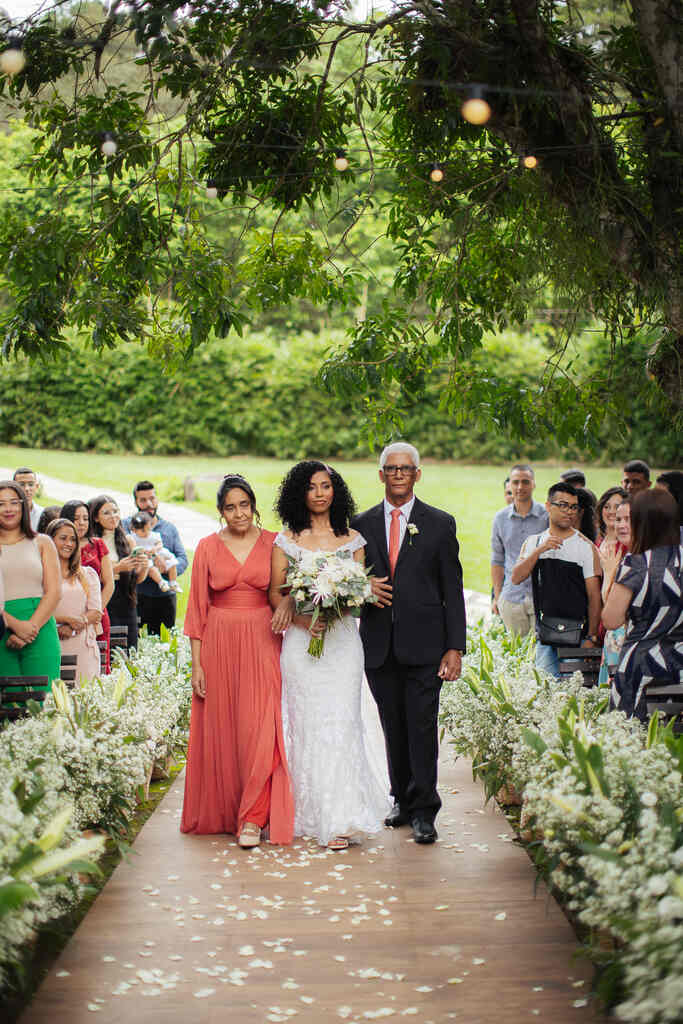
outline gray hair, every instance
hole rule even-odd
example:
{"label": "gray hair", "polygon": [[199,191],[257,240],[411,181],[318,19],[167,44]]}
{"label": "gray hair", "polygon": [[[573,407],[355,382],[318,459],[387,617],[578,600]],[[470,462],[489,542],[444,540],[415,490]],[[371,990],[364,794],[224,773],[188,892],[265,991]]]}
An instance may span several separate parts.
{"label": "gray hair", "polygon": [[379,460],[379,468],[383,471],[387,458],[394,453],[404,452],[410,456],[416,469],[420,467],[420,458],[418,450],[412,445],[406,442],[399,441],[386,446],[381,453]]}

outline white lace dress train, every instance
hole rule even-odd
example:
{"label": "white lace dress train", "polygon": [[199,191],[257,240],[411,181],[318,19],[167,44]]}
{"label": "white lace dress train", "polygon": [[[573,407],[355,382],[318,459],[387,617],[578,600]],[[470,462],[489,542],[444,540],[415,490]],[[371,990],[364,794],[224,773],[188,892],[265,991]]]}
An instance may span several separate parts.
{"label": "white lace dress train", "polygon": [[[290,627],[284,635],[281,659],[283,694],[283,724],[285,744],[295,800],[295,835],[312,836],[323,846],[340,834],[356,840],[380,832],[383,819],[391,807],[381,732],[372,716],[377,717],[373,701],[364,695],[363,652],[356,619],[346,616],[326,631],[323,656],[318,660],[307,653],[310,633],[298,627]],[[303,549],[280,533],[275,542],[291,557],[299,557]],[[359,535],[337,550],[352,552],[366,543]]]}

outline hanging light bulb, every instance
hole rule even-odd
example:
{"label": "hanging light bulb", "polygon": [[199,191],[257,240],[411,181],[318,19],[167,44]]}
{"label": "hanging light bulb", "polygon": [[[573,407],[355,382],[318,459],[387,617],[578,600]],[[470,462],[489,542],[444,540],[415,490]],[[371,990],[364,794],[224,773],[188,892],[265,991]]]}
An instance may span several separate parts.
{"label": "hanging light bulb", "polygon": [[218,190],[213,180],[208,180],[206,187],[206,197],[212,200],[218,198]]}
{"label": "hanging light bulb", "polygon": [[115,137],[111,132],[105,132],[102,137],[101,151],[104,156],[109,157],[116,154],[118,147]]}
{"label": "hanging light bulb", "polygon": [[434,183],[439,183],[443,180],[444,176],[444,172],[440,164],[435,163],[430,166],[430,172],[429,176],[431,181]]}
{"label": "hanging light bulb", "polygon": [[12,45],[0,54],[0,70],[4,74],[11,77],[22,71],[26,63],[26,58],[23,51],[20,47]]}
{"label": "hanging light bulb", "polygon": [[346,171],[350,165],[345,150],[341,149],[336,151],[334,165],[337,171],[342,172]]}
{"label": "hanging light bulb", "polygon": [[464,119],[472,124],[479,125],[485,124],[490,119],[492,111],[490,106],[484,98],[484,89],[480,86],[473,86],[470,96],[463,103],[461,109],[461,113]]}
{"label": "hanging light bulb", "polygon": [[533,155],[528,155],[523,158],[522,162],[524,167],[528,169],[535,169],[538,164],[538,159]]}

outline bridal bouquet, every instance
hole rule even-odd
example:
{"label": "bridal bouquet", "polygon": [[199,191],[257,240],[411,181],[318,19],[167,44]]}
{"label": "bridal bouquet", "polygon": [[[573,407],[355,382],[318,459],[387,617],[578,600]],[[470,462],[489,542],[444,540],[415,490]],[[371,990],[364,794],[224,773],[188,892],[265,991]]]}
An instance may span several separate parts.
{"label": "bridal bouquet", "polygon": [[[336,619],[341,619],[346,611],[358,618],[363,603],[374,601],[368,571],[362,564],[354,560],[351,551],[337,553],[307,552],[296,558],[290,557],[285,586],[289,588],[298,614],[312,614],[313,623],[322,618],[326,630]],[[323,636],[312,636],[307,652],[314,657],[321,657],[324,646],[324,632]]]}

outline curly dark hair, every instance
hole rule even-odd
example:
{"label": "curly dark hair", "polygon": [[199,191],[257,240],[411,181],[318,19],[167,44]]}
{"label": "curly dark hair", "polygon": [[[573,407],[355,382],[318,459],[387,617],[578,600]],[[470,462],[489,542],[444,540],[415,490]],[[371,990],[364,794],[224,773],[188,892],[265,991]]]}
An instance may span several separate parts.
{"label": "curly dark hair", "polygon": [[281,483],[274,509],[283,524],[296,535],[311,526],[311,514],[306,504],[306,496],[311,479],[314,474],[321,471],[328,473],[333,487],[333,499],[329,512],[332,529],[336,536],[342,536],[348,533],[349,523],[356,510],[355,502],[344,480],[334,469],[317,460],[304,460],[293,466]]}

